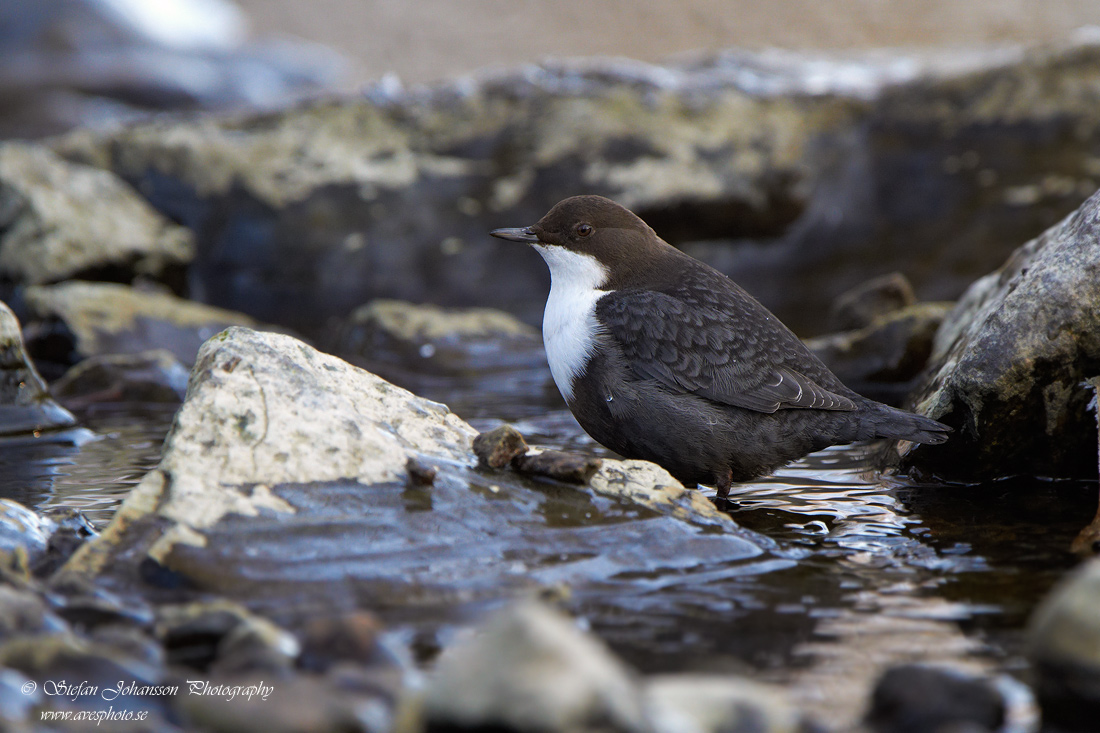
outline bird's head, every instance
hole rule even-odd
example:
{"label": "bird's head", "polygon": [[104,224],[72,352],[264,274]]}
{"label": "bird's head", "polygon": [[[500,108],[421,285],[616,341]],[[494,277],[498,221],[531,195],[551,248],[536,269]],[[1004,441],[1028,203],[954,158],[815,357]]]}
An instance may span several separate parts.
{"label": "bird's head", "polygon": [[584,276],[601,288],[610,280],[628,278],[632,273],[652,267],[654,259],[674,248],[662,241],[645,222],[628,209],[604,197],[593,195],[569,197],[556,205],[534,225],[528,227],[496,229],[490,232],[493,237],[530,244],[536,248],[550,267],[552,278]]}

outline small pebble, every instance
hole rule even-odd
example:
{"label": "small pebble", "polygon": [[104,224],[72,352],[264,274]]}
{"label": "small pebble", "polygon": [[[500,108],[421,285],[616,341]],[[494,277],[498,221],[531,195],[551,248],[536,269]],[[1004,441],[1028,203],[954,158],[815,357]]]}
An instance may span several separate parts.
{"label": "small pebble", "polygon": [[473,447],[482,468],[502,469],[509,465],[515,457],[524,455],[528,448],[523,436],[514,427],[507,425],[503,425],[489,432],[480,434],[474,439]]}
{"label": "small pebble", "polygon": [[545,451],[541,453],[517,456],[512,462],[513,468],[519,473],[546,477],[575,484],[586,484],[599,469],[601,465],[600,459],[579,454],[556,451]]}

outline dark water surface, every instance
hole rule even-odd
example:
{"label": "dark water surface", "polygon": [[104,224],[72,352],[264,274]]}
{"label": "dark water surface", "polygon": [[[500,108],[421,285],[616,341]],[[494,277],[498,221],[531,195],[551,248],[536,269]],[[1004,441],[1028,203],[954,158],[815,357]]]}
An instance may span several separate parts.
{"label": "dark water surface", "polygon": [[[319,582],[342,588],[344,601],[374,610],[424,659],[449,642],[455,630],[510,594],[537,587],[563,601],[622,656],[642,671],[744,671],[789,686],[801,702],[827,722],[845,724],[859,716],[874,678],[888,665],[913,661],[939,662],[1005,677],[1020,707],[1014,731],[1027,727],[1027,699],[1010,680],[1026,676],[1022,636],[1028,615],[1045,592],[1074,563],[1067,547],[1096,508],[1097,485],[1022,479],[978,486],[918,485],[869,470],[873,446],[852,446],[816,453],[763,480],[733,488],[731,516],[748,531],[744,537],[712,532],[574,488],[535,480],[502,494],[489,478],[471,489],[444,476],[430,492],[340,483],[299,492],[284,486],[283,498],[310,509],[307,520],[222,522],[249,557],[248,576],[233,579],[259,609],[283,621],[310,614],[334,599],[302,590],[292,598],[272,589]],[[171,422],[172,408],[102,408],[80,416],[99,437],[85,442],[5,444],[0,451],[0,494],[39,508],[61,505],[81,508],[100,527],[127,492],[158,460],[161,440]],[[536,377],[524,371],[513,384],[502,374],[483,381],[399,380],[418,393],[446,402],[481,430],[510,421],[536,445],[602,453]],[[232,553],[219,559],[223,567],[245,567]],[[195,558],[197,568],[210,565],[207,556]]]}

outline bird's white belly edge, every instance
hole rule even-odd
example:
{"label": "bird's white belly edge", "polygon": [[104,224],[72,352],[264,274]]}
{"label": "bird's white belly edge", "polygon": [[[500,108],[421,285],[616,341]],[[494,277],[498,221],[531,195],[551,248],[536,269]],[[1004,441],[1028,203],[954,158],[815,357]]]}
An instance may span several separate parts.
{"label": "bird's white belly edge", "polygon": [[595,349],[600,326],[595,314],[596,301],[609,293],[599,288],[608,278],[607,269],[592,256],[559,248],[535,245],[551,270],[552,283],[543,318],[543,340],[551,372],[556,385],[567,402],[573,400],[573,380],[583,372]]}

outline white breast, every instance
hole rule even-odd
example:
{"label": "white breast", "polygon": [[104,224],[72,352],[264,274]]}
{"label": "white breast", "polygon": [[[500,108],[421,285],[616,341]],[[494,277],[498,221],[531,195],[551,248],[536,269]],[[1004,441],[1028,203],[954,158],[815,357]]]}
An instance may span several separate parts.
{"label": "white breast", "polygon": [[608,279],[607,269],[594,257],[554,246],[534,245],[549,267],[552,279],[551,289],[544,312],[543,327],[543,339],[551,372],[558,389],[568,402],[573,398],[573,379],[582,373],[595,348],[599,327],[595,314],[596,302],[608,292],[600,288]]}

